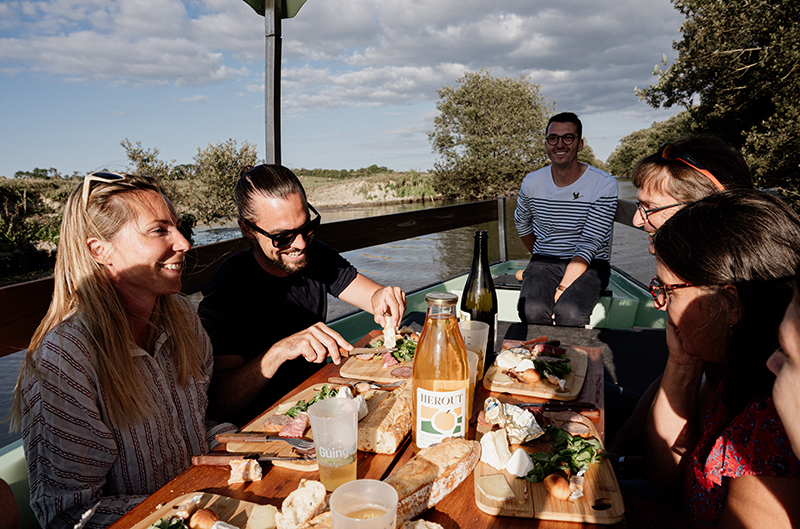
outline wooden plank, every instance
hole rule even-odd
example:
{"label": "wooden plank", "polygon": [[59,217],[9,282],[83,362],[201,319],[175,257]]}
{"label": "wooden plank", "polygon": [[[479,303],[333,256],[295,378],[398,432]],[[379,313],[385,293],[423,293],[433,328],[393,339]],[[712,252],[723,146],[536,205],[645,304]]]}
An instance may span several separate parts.
{"label": "wooden plank", "polygon": [[566,382],[564,390],[542,379],[532,384],[527,384],[517,381],[513,381],[509,384],[497,384],[494,379],[496,374],[502,374],[503,369],[493,365],[487,369],[483,382],[484,387],[489,391],[493,392],[529,396],[553,400],[568,401],[577,399],[582,390],[588,367],[588,354],[580,348],[570,347],[567,350],[567,356],[570,361],[571,372],[563,378]]}
{"label": "wooden plank", "polygon": [[0,288],[0,356],[4,356],[18,351],[27,348],[33,334],[46,313],[52,297],[54,281],[52,276],[44,279],[25,282]]}
{"label": "wooden plank", "polygon": [[141,521],[134,525],[134,529],[145,529],[162,518],[168,518],[174,516],[181,504],[198,495],[202,496],[198,507],[212,510],[219,516],[220,520],[234,525],[243,529],[263,529],[263,525],[259,528],[258,523],[254,524],[249,523],[253,511],[266,508],[255,503],[206,492],[192,492],[177,497],[173,500],[165,503]]}

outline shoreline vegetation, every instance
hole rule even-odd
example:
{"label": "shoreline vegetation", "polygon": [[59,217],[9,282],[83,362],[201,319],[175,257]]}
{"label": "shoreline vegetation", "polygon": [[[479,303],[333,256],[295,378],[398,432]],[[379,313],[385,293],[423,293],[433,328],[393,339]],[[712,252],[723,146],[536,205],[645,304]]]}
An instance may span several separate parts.
{"label": "shoreline vegetation", "polygon": [[[0,287],[45,277],[52,275],[62,212],[70,191],[80,182],[80,178],[0,178]],[[305,189],[310,203],[318,207],[329,208],[370,205],[378,206],[392,204],[433,201],[443,198],[434,188],[431,182],[431,173],[414,171],[398,172],[374,166],[361,171],[309,170],[295,170]],[[176,208],[184,221],[188,218],[194,231],[224,227],[235,225],[235,216],[219,218],[210,223],[196,222],[191,212],[176,201]],[[190,187],[192,181],[174,183],[179,187]],[[179,190],[178,195],[185,191]]]}

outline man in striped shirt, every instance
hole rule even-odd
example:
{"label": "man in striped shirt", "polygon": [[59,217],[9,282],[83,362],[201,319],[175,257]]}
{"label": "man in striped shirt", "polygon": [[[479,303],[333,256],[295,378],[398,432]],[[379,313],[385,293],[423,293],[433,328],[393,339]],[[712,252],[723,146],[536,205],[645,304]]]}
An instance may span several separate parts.
{"label": "man in striped shirt", "polygon": [[616,180],[606,172],[578,161],[577,157],[583,146],[582,125],[576,114],[565,112],[551,117],[547,125],[545,147],[552,164],[527,175],[522,183],[514,216],[518,234],[533,256],[525,271],[518,307],[520,319],[526,323],[572,326],[586,326],[600,294],[607,286],[610,275],[610,236],[617,203],[618,187]]}

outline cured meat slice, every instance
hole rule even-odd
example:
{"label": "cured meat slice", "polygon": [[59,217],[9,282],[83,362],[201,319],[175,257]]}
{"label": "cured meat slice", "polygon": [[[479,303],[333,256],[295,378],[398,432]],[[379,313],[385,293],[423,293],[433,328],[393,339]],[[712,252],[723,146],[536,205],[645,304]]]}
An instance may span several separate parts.
{"label": "cured meat slice", "polygon": [[559,356],[563,355],[567,353],[567,349],[550,345],[544,344],[536,344],[532,349],[532,353],[536,355],[555,356]]}
{"label": "cured meat slice", "polygon": [[411,378],[413,372],[412,367],[408,366],[403,366],[395,369],[391,371],[391,376],[396,378],[407,379]]}
{"label": "cured meat slice", "polygon": [[382,354],[383,363],[383,367],[386,368],[399,364],[398,360],[389,352]]}
{"label": "cured meat slice", "polygon": [[294,419],[288,415],[280,414],[276,414],[267,418],[264,422],[264,427],[265,431],[273,433],[279,432],[288,424]]}
{"label": "cured meat slice", "polygon": [[278,434],[280,437],[289,438],[302,438],[305,431],[309,424],[309,418],[307,412],[300,412],[292,421],[282,428]]}

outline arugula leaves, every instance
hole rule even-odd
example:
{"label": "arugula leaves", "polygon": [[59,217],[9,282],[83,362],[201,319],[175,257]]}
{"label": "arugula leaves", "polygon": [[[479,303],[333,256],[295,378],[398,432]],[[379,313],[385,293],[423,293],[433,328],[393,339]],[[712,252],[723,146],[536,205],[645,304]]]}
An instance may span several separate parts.
{"label": "arugula leaves", "polygon": [[[405,337],[397,339],[396,347],[392,354],[399,362],[413,360],[416,351],[417,343],[408,336],[403,336]],[[382,348],[384,343],[383,337],[376,337],[367,346],[371,348]]]}
{"label": "arugula leaves", "polygon": [[148,529],[187,529],[187,526],[180,517],[171,517],[169,518],[162,518],[148,527]]}
{"label": "arugula leaves", "polygon": [[[334,397],[338,394],[338,390],[335,388],[329,388],[325,383],[319,392],[316,392],[314,396],[307,402],[303,400],[298,401],[293,407],[288,410],[285,414],[295,419],[299,413],[307,411],[311,405],[320,400]],[[163,529],[171,529],[169,528],[160,528]]]}
{"label": "arugula leaves", "polygon": [[[571,369],[569,361],[553,363],[538,361],[533,356],[532,360],[534,364],[534,368],[543,376],[548,373],[559,378],[563,378],[572,371]],[[558,358],[568,359],[567,355],[562,355]]]}
{"label": "arugula leaves", "polygon": [[530,455],[534,468],[524,477],[527,481],[538,482],[548,475],[561,470],[569,470],[572,475],[588,468],[592,464],[600,462],[600,458],[606,455],[597,439],[585,439],[573,436],[561,429],[551,425],[547,429],[546,433],[555,440],[555,448],[552,453],[540,452]]}

